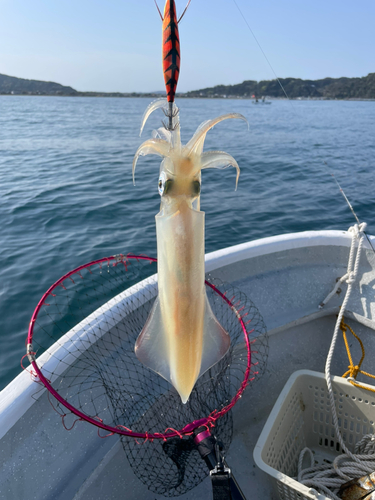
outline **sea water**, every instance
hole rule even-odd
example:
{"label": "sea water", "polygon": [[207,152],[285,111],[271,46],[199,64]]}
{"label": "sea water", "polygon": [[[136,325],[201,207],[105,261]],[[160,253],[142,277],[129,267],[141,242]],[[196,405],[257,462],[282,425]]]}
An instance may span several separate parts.
{"label": "sea water", "polygon": [[[154,156],[140,157],[136,173],[136,186],[132,185],[131,167],[134,154],[144,138],[149,138],[152,129],[161,126],[162,113],[152,115],[140,140],[139,135],[140,120],[151,99],[91,98],[0,96],[0,219],[1,223],[0,312],[0,390],[20,371],[20,359],[25,351],[25,340],[31,315],[43,293],[62,275],[80,265],[95,259],[119,253],[137,252],[156,256],[155,215],[159,210],[158,179],[160,159]],[[375,102],[315,101],[273,101],[271,105],[254,105],[251,100],[204,100],[180,99],[179,104],[183,143],[187,142],[202,121],[233,111],[241,113],[249,120],[249,130],[243,121],[232,120],[221,123],[208,133],[204,149],[228,151],[237,161],[241,169],[238,191],[235,191],[235,169],[207,170],[202,173],[201,207],[206,214],[206,252],[264,237],[306,230],[347,229],[355,220],[329,173],[334,172],[361,220],[368,222],[368,232],[375,235],[375,146],[374,142]]]}

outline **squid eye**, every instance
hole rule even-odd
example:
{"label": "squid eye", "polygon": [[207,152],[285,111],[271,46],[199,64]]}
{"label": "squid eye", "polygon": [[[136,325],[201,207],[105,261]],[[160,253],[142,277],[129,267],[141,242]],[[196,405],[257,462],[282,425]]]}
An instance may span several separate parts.
{"label": "squid eye", "polygon": [[174,182],[172,179],[168,179],[165,181],[164,190],[164,195],[169,194],[170,194],[170,192]]}
{"label": "squid eye", "polygon": [[160,174],[159,180],[158,183],[158,190],[161,197],[164,193],[166,178],[165,172],[163,170]]}
{"label": "squid eye", "polygon": [[194,196],[198,196],[200,193],[201,186],[199,180],[194,180],[192,183],[192,195]]}
{"label": "squid eye", "polygon": [[158,185],[158,189],[160,196],[166,195],[170,191],[171,187],[173,184],[173,180],[171,179],[167,179],[165,174],[166,173],[162,172],[159,179]]}

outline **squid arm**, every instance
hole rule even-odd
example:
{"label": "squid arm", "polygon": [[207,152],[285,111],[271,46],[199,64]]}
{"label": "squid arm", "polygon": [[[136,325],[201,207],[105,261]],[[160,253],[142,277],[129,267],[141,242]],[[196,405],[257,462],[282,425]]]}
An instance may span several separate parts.
{"label": "squid arm", "polygon": [[134,157],[132,167],[133,184],[135,185],[135,170],[138,160],[140,156],[145,156],[151,154],[153,154],[164,157],[168,156],[170,151],[170,143],[164,140],[156,138],[154,138],[146,141],[139,147]]}
{"label": "squid arm", "polygon": [[142,133],[145,125],[150,115],[156,110],[161,108],[165,108],[166,103],[166,99],[165,98],[161,98],[154,101],[147,107],[142,118],[140,132],[140,136]]}
{"label": "squid arm", "polygon": [[201,154],[201,169],[213,168],[222,169],[227,168],[231,166],[236,168],[236,188],[237,190],[238,181],[240,173],[240,169],[236,160],[232,156],[227,153],[220,151],[211,151],[207,152]]}
{"label": "squid arm", "polygon": [[227,119],[240,119],[248,123],[246,118],[242,115],[237,113],[231,113],[223,115],[216,118],[202,123],[198,128],[196,132],[192,138],[187,144],[184,149],[184,150],[187,155],[192,154],[196,154],[201,155],[203,150],[204,143],[206,136],[207,132],[211,129],[217,124]]}
{"label": "squid arm", "polygon": [[[168,102],[166,98],[162,98],[156,100],[149,105],[146,110],[144,114],[142,119],[140,131],[140,136],[142,133],[145,125],[149,117],[154,111],[158,109],[162,109],[167,117],[166,109]],[[178,108],[174,102],[173,104],[173,131],[166,134],[170,139],[171,144],[180,145],[179,122],[179,112]]]}

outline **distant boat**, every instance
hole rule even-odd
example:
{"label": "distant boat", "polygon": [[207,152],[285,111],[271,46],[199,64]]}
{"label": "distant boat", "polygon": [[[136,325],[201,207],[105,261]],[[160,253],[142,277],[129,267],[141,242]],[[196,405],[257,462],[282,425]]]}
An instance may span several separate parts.
{"label": "distant boat", "polygon": [[272,104],[272,102],[270,101],[266,101],[266,99],[264,95],[260,100],[258,98],[254,99],[256,100],[251,102],[254,104]]}

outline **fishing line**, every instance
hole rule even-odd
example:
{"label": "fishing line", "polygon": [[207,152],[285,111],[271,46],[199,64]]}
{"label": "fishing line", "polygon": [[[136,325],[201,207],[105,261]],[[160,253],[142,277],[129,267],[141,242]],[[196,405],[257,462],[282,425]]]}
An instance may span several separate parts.
{"label": "fishing line", "polygon": [[241,10],[236,1],[237,0],[233,0],[234,3],[242,17],[257,44],[268,64],[275,77],[284,93],[287,99],[290,100],[290,99],[280,80],[277,75],[265,53],[263,49],[253,31],[250,26]]}
{"label": "fishing line", "polygon": [[[333,173],[330,172],[330,174],[334,180],[350,209],[357,222],[358,225],[360,225],[360,221],[350,202],[345,193],[343,189],[337,180]],[[374,252],[375,254],[375,249],[369,237],[365,231],[363,231],[369,244]],[[325,160],[323,160],[323,162],[327,168],[328,171],[329,166]]]}
{"label": "fishing line", "polygon": [[[235,0],[232,1],[235,5],[253,37],[276,79],[286,97],[288,101],[291,105],[294,113],[297,115],[292,101],[281,82],[268,58],[256,36],[247,20],[239,6]],[[357,216],[350,202],[343,189],[337,180],[334,174],[329,170],[329,166],[326,160],[323,159],[322,162],[326,169],[327,173],[331,176],[338,187],[345,200],[349,207],[353,215],[356,220],[358,225],[360,224],[359,218]],[[366,232],[364,232],[365,236],[373,251],[375,254],[375,249],[371,241]]]}

